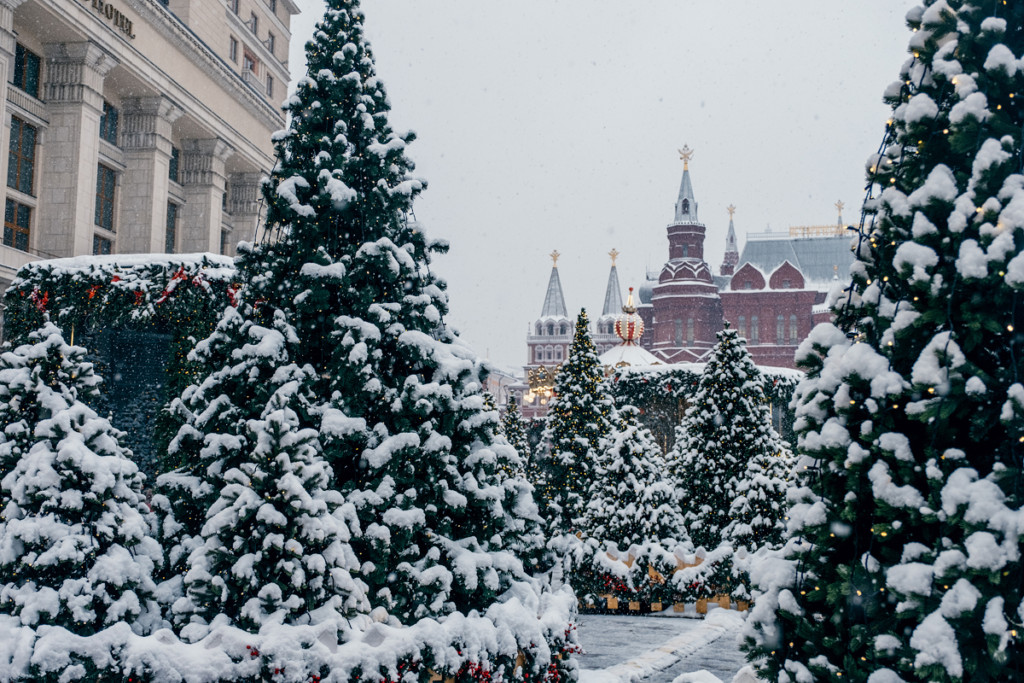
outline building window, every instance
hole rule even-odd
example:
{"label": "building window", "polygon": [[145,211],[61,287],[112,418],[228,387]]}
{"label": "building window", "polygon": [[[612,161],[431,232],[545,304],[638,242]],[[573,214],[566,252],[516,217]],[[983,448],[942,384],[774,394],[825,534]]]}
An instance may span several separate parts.
{"label": "building window", "polygon": [[782,288],[785,289],[791,289],[791,280],[785,279],[782,283]]}
{"label": "building window", "polygon": [[40,70],[40,57],[20,44],[16,44],[14,77],[12,82],[15,86],[34,97],[39,98]]}
{"label": "building window", "polygon": [[555,348],[555,360],[560,361],[563,359],[563,350],[561,346],[559,346]]}
{"label": "building window", "polygon": [[543,327],[539,322],[536,326],[536,333],[538,336],[543,335]]}
{"label": "building window", "polygon": [[165,241],[165,253],[175,253],[176,247],[176,238],[178,213],[179,207],[170,201],[167,206]]}
{"label": "building window", "polygon": [[266,77],[266,95],[269,97],[273,97],[274,93],[274,79],[269,73]]}
{"label": "building window", "polygon": [[29,244],[29,234],[31,218],[31,208],[7,198],[5,209],[5,219],[3,235],[3,241],[4,245],[28,252]]}
{"label": "building window", "polygon": [[93,255],[107,255],[111,254],[112,243],[111,240],[94,234],[93,243]]}
{"label": "building window", "polygon": [[231,62],[238,63],[238,52],[239,44],[237,39],[232,36],[229,39],[229,57]]}
{"label": "building window", "polygon": [[683,342],[683,323],[681,319],[674,319],[675,335],[675,339],[674,340],[675,346],[682,346]]}
{"label": "building window", "polygon": [[109,231],[114,231],[114,220],[113,222],[116,175],[113,169],[100,164],[98,168],[96,189],[95,224]]}
{"label": "building window", "polygon": [[275,34],[268,32],[268,36],[265,44],[268,50],[272,54],[274,54],[276,42],[276,38]]}
{"label": "building window", "polygon": [[229,7],[231,11],[237,15],[239,14],[239,0],[228,0]]}
{"label": "building window", "polygon": [[791,344],[796,344],[798,339],[798,327],[797,316],[791,313],[789,321],[789,338]]}
{"label": "building window", "polygon": [[268,4],[269,8],[272,13],[276,13],[277,9],[277,0],[268,0]]}
{"label": "building window", "polygon": [[547,326],[547,333],[550,337],[551,336],[555,334],[554,329],[554,325],[549,323]]}
{"label": "building window", "polygon": [[683,258],[688,258],[689,254],[688,253],[689,249],[689,245],[684,244],[683,247]]}
{"label": "building window", "polygon": [[12,116],[11,122],[9,158],[7,185],[25,194],[32,195],[34,188],[34,154],[37,135],[37,129],[18,118]]}
{"label": "building window", "polygon": [[746,338],[747,334],[746,325],[746,316],[738,316],[738,322],[737,329],[739,338],[740,337]]}
{"label": "building window", "polygon": [[693,345],[695,339],[694,322],[693,318],[687,318],[687,345]]}
{"label": "building window", "polygon": [[228,231],[222,230],[220,234],[220,255],[227,255],[227,249],[228,245],[229,235]]}
{"label": "building window", "polygon": [[565,335],[568,333],[568,329],[566,325],[564,325],[564,324],[560,326],[560,333],[561,335]]}
{"label": "building window", "polygon": [[250,13],[249,28],[254,34],[258,34],[258,19],[257,15],[253,12]]}
{"label": "building window", "polygon": [[759,321],[757,315],[751,315],[751,323],[750,338],[752,344],[759,344]]}
{"label": "building window", "polygon": [[785,343],[785,320],[784,316],[780,314],[777,317],[776,344],[781,345]]}
{"label": "building window", "polygon": [[243,71],[249,72],[255,74],[257,71],[257,65],[258,63],[254,55],[246,49],[243,49]]}
{"label": "building window", "polygon": [[552,347],[548,346],[547,348],[546,346],[545,352],[546,360],[550,360],[549,361],[553,359],[553,351]]}
{"label": "building window", "polygon": [[170,181],[179,182],[180,154],[180,149],[172,146],[170,157],[168,163],[168,173]]}
{"label": "building window", "polygon": [[536,362],[537,360],[539,362],[543,360],[543,349],[539,347],[538,346],[535,350],[535,354]]}
{"label": "building window", "polygon": [[103,106],[103,110],[100,120],[100,138],[116,146],[117,144],[118,122],[118,110],[108,102],[104,101]]}

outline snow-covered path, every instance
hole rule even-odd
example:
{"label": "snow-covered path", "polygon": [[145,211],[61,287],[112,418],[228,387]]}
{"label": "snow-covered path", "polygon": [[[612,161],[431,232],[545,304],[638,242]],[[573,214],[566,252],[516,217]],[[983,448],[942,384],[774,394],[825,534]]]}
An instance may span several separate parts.
{"label": "snow-covered path", "polygon": [[713,610],[705,620],[643,616],[607,615],[580,615],[579,635],[586,654],[581,656],[581,683],[611,683],[621,681],[643,681],[653,683],[669,683],[682,674],[704,669],[715,675],[725,683],[729,683],[745,661],[736,639],[742,619],[736,612]]}

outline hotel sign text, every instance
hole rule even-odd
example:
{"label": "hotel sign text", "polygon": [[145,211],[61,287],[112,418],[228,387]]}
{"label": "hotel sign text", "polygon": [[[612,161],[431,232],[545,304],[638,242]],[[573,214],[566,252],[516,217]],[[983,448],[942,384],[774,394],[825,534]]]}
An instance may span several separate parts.
{"label": "hotel sign text", "polygon": [[112,3],[107,0],[79,0],[85,5],[90,5],[94,11],[109,22],[129,39],[135,39],[132,21],[115,7]]}

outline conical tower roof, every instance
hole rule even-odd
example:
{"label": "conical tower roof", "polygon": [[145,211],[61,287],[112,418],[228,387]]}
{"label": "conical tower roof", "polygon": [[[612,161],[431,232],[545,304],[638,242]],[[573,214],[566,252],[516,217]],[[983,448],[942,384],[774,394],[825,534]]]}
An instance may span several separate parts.
{"label": "conical tower roof", "polygon": [[735,210],[735,206],[731,205],[726,209],[729,213],[729,222],[726,240],[726,245],[724,259],[720,270],[722,275],[732,275],[739,261],[739,254],[733,218]]}
{"label": "conical tower roof", "polygon": [[679,152],[681,158],[684,162],[684,169],[679,192],[675,209],[675,224],[698,224],[697,205],[688,168],[688,162],[693,154],[693,150],[685,145]]}
{"label": "conical tower roof", "polygon": [[540,318],[558,317],[563,318],[568,318],[567,312],[557,267],[557,260],[560,255],[556,249],[551,255],[553,261],[553,265]]}
{"label": "conical tower roof", "polygon": [[616,259],[619,253],[616,249],[612,249],[609,253],[612,259],[612,263],[607,284],[605,297],[601,317],[610,316],[616,316],[621,312],[622,304],[621,288],[618,277],[616,263]]}

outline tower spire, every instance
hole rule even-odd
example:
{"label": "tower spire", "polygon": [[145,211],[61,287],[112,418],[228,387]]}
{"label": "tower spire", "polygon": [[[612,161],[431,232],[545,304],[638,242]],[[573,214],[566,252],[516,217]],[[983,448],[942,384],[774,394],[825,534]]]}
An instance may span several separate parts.
{"label": "tower spire", "polygon": [[608,253],[612,260],[601,317],[618,315],[621,311],[622,305],[621,289],[617,273],[616,260],[619,253],[615,248]]}
{"label": "tower spire", "polygon": [[726,208],[729,214],[729,222],[726,241],[726,247],[723,262],[720,271],[721,275],[733,275],[739,260],[739,255],[737,241],[735,232],[733,216],[736,210],[735,206],[731,204]]}
{"label": "tower spire", "polygon": [[679,193],[675,209],[675,224],[694,224],[698,223],[697,206],[689,173],[688,164],[695,151],[685,144],[684,147],[678,150],[681,159],[684,163],[684,169]]}
{"label": "tower spire", "polygon": [[556,262],[561,254],[556,250],[550,254],[553,262],[552,270],[550,275],[541,316],[542,318],[549,317],[557,317],[568,318],[567,309],[565,303]]}

